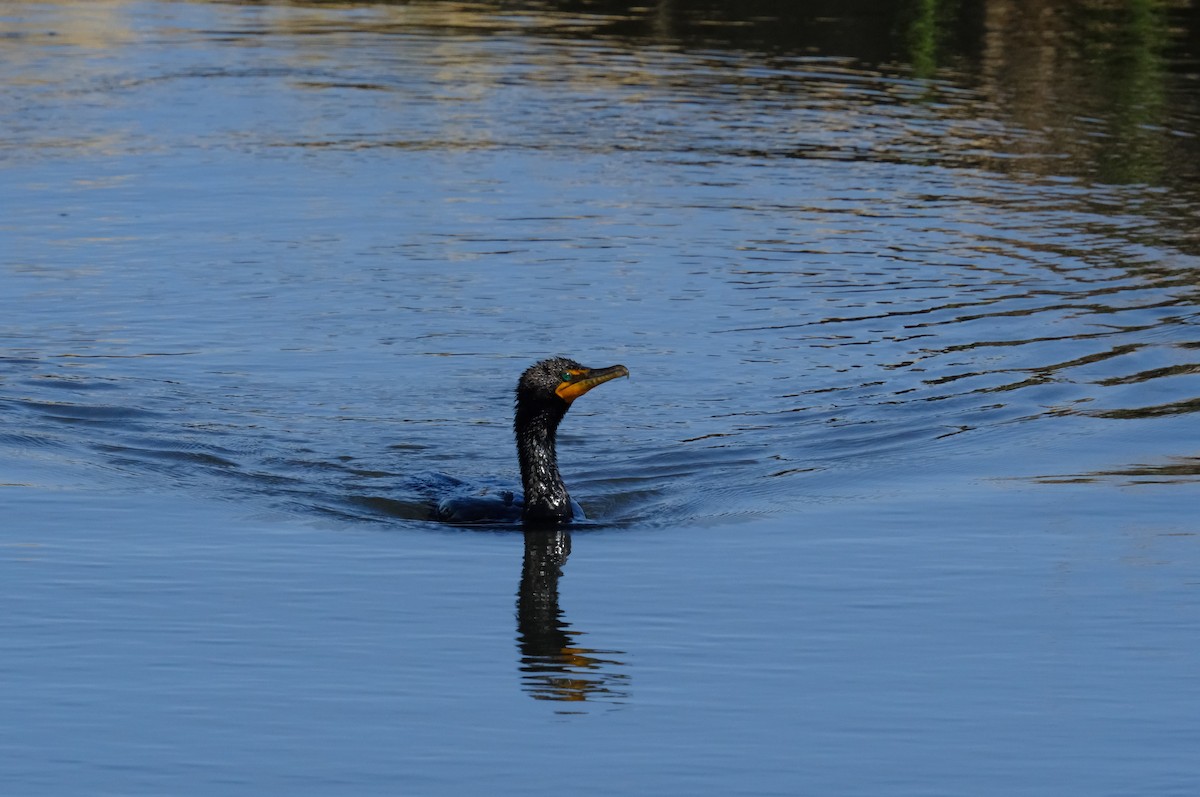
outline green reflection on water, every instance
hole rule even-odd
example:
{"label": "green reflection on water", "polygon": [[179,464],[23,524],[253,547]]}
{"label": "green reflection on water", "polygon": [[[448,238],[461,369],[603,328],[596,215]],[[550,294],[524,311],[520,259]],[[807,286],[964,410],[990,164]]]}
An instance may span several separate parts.
{"label": "green reflection on water", "polygon": [[1168,151],[1164,145],[1165,91],[1166,68],[1162,54],[1168,42],[1168,28],[1163,7],[1155,0],[1130,0],[1114,19],[1098,18],[1087,31],[1096,35],[1089,40],[1091,61],[1101,68],[1110,101],[1107,118],[1114,145],[1100,150],[1097,161],[1100,179],[1114,183],[1160,183],[1168,165]]}

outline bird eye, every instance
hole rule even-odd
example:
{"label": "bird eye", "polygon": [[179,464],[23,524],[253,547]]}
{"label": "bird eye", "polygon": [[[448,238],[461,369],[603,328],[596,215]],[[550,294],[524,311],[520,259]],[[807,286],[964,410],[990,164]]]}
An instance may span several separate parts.
{"label": "bird eye", "polygon": [[570,382],[573,375],[569,372],[565,371],[560,375],[563,382]]}

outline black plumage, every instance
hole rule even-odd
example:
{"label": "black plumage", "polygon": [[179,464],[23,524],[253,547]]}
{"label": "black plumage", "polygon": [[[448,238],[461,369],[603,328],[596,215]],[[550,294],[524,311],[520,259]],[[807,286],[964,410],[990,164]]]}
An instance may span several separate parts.
{"label": "black plumage", "polygon": [[570,497],[558,469],[556,443],[557,429],[573,401],[596,386],[612,379],[628,375],[628,369],[622,364],[594,370],[568,358],[552,358],[537,363],[526,370],[519,379],[515,399],[514,432],[524,492],[523,497],[507,492],[444,499],[438,506],[438,519],[458,523],[511,522],[520,519],[528,525],[558,525],[582,518],[582,511]]}

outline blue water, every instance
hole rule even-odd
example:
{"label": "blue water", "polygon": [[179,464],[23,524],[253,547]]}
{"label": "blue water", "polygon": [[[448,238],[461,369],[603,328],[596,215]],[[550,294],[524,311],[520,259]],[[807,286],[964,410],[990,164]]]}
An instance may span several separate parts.
{"label": "blue water", "polygon": [[[0,779],[13,794],[514,794],[564,787],[600,794],[1194,794],[1200,785],[1198,477],[1200,200],[1194,8],[1066,6],[1033,31],[1006,2],[944,10],[892,5],[806,11],[766,1],[742,8],[676,2],[657,7],[460,4],[17,3],[0,8],[0,607]],[[576,401],[558,437],[565,480],[591,520],[563,535],[448,527],[429,518],[446,491],[518,485],[510,425],[513,385],[526,365],[556,353],[632,372]]]}

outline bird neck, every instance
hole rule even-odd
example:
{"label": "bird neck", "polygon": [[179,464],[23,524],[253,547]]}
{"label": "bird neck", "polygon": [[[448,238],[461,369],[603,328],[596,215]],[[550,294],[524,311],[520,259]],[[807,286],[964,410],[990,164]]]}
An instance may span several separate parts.
{"label": "bird neck", "polygon": [[562,408],[543,406],[530,410],[518,407],[514,427],[524,491],[523,519],[527,521],[568,521],[572,516],[571,502],[557,465],[556,448],[556,430],[566,411],[565,403]]}

